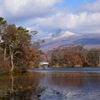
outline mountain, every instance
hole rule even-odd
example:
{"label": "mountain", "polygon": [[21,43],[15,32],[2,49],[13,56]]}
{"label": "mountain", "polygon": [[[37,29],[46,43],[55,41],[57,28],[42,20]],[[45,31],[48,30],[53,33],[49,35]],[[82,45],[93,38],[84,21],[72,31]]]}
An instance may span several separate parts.
{"label": "mountain", "polygon": [[44,51],[45,52],[51,50],[55,48],[68,47],[66,46],[80,45],[80,44],[84,45],[87,49],[94,48],[100,48],[100,34],[98,33],[92,34],[94,33],[88,34],[79,34],[67,31],[64,32],[60,31],[57,35],[57,33],[51,36],[53,37],[46,39],[45,38],[45,43],[41,44],[41,45],[40,49]]}

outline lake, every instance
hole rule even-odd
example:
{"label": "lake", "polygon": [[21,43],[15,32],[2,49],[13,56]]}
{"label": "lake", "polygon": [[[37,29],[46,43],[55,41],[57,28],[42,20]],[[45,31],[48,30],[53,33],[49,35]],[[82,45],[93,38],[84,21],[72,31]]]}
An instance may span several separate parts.
{"label": "lake", "polygon": [[91,68],[93,69],[87,68],[74,68],[70,68],[66,69],[62,68],[60,69],[45,69],[47,70],[39,69],[35,69],[30,71],[26,74],[23,74],[15,76],[0,76],[0,100],[100,100],[100,68]]}

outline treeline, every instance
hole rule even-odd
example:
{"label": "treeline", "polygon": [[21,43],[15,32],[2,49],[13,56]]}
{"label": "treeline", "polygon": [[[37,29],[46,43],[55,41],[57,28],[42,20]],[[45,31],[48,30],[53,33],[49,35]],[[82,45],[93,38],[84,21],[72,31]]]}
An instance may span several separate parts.
{"label": "treeline", "polygon": [[0,72],[5,71],[14,71],[14,69],[25,69],[35,67],[39,65],[40,57],[40,53],[38,49],[37,49],[35,45],[34,46],[33,48],[32,44],[33,44],[31,40],[34,35],[38,32],[36,31],[34,31],[30,33],[28,30],[22,27],[17,27],[17,26],[13,24],[12,25],[7,24],[7,23],[1,16],[0,18]]}
{"label": "treeline", "polygon": [[77,45],[79,46],[74,46],[63,48],[53,49],[55,50],[49,51],[46,55],[47,58],[48,56],[48,61],[50,62],[50,66],[53,67],[100,67],[100,49],[94,49],[88,50],[83,48],[85,47],[82,45]]}

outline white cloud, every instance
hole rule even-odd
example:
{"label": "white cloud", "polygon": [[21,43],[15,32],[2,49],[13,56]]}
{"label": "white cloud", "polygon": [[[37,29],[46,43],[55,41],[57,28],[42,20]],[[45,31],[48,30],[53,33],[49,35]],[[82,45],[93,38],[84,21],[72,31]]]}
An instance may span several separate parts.
{"label": "white cloud", "polygon": [[[21,23],[18,23],[33,29],[38,30],[39,34],[40,37],[44,36],[50,33],[52,33],[59,29],[65,30],[66,31],[70,31],[76,33],[100,33],[100,0],[96,0],[95,2],[90,4],[88,3],[85,5],[81,6],[79,10],[81,12],[77,13],[74,13],[68,12],[68,9],[56,8],[55,5],[60,2],[65,0],[3,0],[0,6],[0,16],[1,16],[7,19],[12,19],[15,24],[14,20],[15,21],[21,20]],[[55,8],[57,9],[54,9]]]}
{"label": "white cloud", "polygon": [[88,13],[92,12],[92,13],[96,12],[100,12],[100,0],[96,0],[95,2],[91,3],[86,3],[79,8],[79,11],[82,12],[88,12]]}
{"label": "white cloud", "polygon": [[89,13],[85,12],[77,14],[67,13],[66,13],[59,12],[51,16],[42,18],[37,18],[34,20],[30,20],[28,23],[28,25],[32,27],[32,26],[38,29],[41,29],[45,31],[54,31],[58,29],[66,30],[71,31],[77,33],[75,32],[80,33],[100,33],[100,13]]}
{"label": "white cloud", "polygon": [[0,6],[0,16],[7,18],[14,18],[14,19],[18,18],[22,19],[23,18],[29,18],[35,16],[40,16],[46,13],[51,10],[54,5],[62,1],[63,0],[3,0]]}

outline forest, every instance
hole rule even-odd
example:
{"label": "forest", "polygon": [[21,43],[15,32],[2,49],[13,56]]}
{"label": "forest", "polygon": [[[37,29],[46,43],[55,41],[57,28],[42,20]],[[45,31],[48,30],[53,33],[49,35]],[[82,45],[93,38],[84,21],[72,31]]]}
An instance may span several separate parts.
{"label": "forest", "polygon": [[16,71],[22,72],[26,70],[27,69],[36,68],[34,67],[39,67],[39,63],[44,60],[49,62],[50,63],[50,67],[58,68],[61,67],[100,67],[100,49],[91,49],[89,50],[85,49],[83,45],[78,45],[69,47],[59,48],[54,49],[45,53],[38,48],[38,47],[41,42],[34,42],[34,40],[32,39],[37,33],[37,31],[31,31],[31,32],[25,28],[21,27],[22,26],[18,27],[17,26],[13,24],[8,24],[1,16],[0,19],[0,73],[3,72],[18,72]]}
{"label": "forest", "polygon": [[[36,45],[37,44],[33,42],[35,41],[32,41],[32,37],[34,37],[37,32],[38,31],[34,31],[30,32],[26,28],[20,27],[15,26],[17,25],[11,24],[7,24],[7,23],[1,16],[0,18],[0,72],[5,72],[24,71],[27,69],[32,68],[36,66],[38,66],[40,59],[40,52],[37,48]],[[34,45],[34,46],[31,45],[35,44]]]}
{"label": "forest", "polygon": [[46,58],[49,63],[50,61],[50,66],[53,67],[100,67],[100,49],[95,49],[97,48],[91,49],[89,49],[89,50],[85,48],[84,49],[84,45],[78,45],[74,46],[61,48],[57,48],[53,50],[46,53],[45,58]]}

